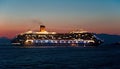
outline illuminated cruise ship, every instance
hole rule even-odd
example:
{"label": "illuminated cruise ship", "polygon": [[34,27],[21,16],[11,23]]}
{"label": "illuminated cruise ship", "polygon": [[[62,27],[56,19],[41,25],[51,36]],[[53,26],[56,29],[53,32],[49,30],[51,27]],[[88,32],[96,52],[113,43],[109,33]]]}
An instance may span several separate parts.
{"label": "illuminated cruise ship", "polygon": [[95,46],[100,45],[103,41],[97,37],[92,33],[85,31],[75,31],[67,33],[63,33],[49,32],[46,31],[45,25],[40,25],[40,32],[36,32],[30,31],[23,33],[22,33],[18,35],[11,41],[13,45],[28,46]]}

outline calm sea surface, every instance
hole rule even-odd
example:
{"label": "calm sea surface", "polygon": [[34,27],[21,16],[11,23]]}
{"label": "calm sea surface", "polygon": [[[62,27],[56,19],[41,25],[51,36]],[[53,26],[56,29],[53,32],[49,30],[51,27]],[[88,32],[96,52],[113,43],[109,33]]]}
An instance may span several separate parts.
{"label": "calm sea surface", "polygon": [[30,48],[19,47],[5,46],[0,46],[0,69],[120,69],[120,47],[84,47],[59,47],[61,48],[55,47],[44,47],[34,48],[36,47]]}

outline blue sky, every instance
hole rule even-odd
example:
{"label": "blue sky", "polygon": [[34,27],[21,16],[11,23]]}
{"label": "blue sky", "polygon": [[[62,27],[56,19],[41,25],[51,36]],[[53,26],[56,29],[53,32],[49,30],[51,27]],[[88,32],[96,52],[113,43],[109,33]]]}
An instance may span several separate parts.
{"label": "blue sky", "polygon": [[11,16],[17,15],[21,15],[21,17],[26,16],[28,16],[33,15],[31,16],[40,15],[45,15],[43,16],[53,14],[61,15],[68,14],[72,14],[76,16],[76,15],[80,16],[78,15],[87,15],[85,16],[91,15],[91,16],[102,14],[107,14],[105,15],[110,14],[108,15],[113,14],[119,14],[120,10],[120,1],[118,0],[0,0],[0,7],[1,13],[6,14],[13,15]]}
{"label": "blue sky", "polygon": [[[54,29],[62,31],[67,31],[71,30],[76,27],[79,27],[93,32],[102,33],[116,34],[120,34],[120,32],[115,30],[117,30],[120,29],[119,27],[120,23],[120,0],[0,0],[0,24],[2,28],[3,26],[2,30],[9,32],[9,30],[12,31],[14,31],[14,28],[10,28],[10,30],[7,26],[8,29],[4,28],[7,25],[11,26],[9,27],[14,27],[19,25],[20,26],[15,29],[19,29],[21,25],[22,26],[27,25],[27,24],[31,24],[32,19],[36,19],[41,21],[49,27],[47,28],[49,28],[55,31]],[[25,28],[21,31],[23,31],[28,28]],[[62,26],[64,29],[61,29]],[[67,29],[64,28],[68,27]],[[109,26],[109,27],[106,26],[110,25]],[[26,21],[26,24],[25,23]],[[27,23],[28,22],[30,23]],[[104,28],[101,28],[102,27]]]}

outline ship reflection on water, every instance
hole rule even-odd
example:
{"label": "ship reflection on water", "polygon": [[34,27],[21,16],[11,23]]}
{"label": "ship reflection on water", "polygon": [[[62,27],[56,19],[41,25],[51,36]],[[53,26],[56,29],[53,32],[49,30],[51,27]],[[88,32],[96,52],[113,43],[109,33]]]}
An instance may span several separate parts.
{"label": "ship reflection on water", "polygon": [[63,47],[47,46],[38,46],[38,48],[36,48],[36,45],[34,48],[29,46],[25,47],[20,46],[16,47],[12,46],[9,46],[5,48],[2,48],[6,46],[0,46],[0,69],[119,69],[120,67],[120,49],[119,45],[118,47],[112,46],[114,47],[108,47],[106,48],[105,46],[103,47],[70,47],[71,46],[67,47],[61,46]]}
{"label": "ship reflection on water", "polygon": [[18,48],[86,48],[84,47],[89,48],[95,48],[97,46],[13,46],[11,47]]}

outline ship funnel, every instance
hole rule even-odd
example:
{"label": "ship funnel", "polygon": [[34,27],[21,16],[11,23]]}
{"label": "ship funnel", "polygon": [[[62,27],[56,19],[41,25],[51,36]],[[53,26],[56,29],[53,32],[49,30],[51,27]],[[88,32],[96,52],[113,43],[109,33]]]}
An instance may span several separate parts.
{"label": "ship funnel", "polygon": [[45,32],[46,31],[45,26],[46,25],[40,25],[40,32]]}

